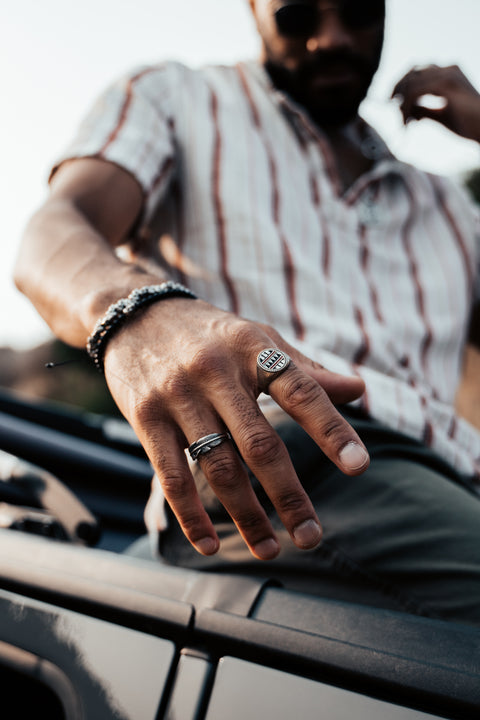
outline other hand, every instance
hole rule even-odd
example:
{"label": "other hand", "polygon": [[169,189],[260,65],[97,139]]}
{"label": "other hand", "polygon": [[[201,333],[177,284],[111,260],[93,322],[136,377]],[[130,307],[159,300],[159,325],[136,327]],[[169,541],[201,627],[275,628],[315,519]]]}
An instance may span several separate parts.
{"label": "other hand", "polygon": [[[480,142],[480,95],[465,76],[458,66],[440,67],[436,65],[431,65],[421,68],[413,68],[398,82],[393,91],[392,96],[402,98],[400,107],[405,124],[413,119],[418,120],[428,118],[438,122],[462,137]],[[443,102],[440,107],[429,107],[427,103],[423,104],[421,99],[428,94],[441,98]]]}

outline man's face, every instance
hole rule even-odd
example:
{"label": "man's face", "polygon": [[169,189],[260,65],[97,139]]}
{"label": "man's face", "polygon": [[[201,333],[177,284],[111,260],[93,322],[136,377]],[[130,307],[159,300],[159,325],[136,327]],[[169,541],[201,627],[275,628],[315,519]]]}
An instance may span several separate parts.
{"label": "man's face", "polygon": [[384,23],[383,0],[249,0],[262,41],[262,59],[275,85],[287,93],[305,108],[319,125],[338,127],[347,123],[355,117],[379,64],[383,41]]}

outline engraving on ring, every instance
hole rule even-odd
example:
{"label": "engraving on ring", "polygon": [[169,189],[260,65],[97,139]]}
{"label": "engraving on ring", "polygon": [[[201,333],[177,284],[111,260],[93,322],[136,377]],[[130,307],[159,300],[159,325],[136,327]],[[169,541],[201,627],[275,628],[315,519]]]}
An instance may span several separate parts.
{"label": "engraving on ring", "polygon": [[201,438],[189,446],[188,451],[193,461],[197,460],[199,456],[207,453],[222,443],[227,440],[231,440],[231,435],[227,432],[225,433],[212,433]]}
{"label": "engraving on ring", "polygon": [[288,366],[290,359],[285,353],[277,349],[272,348],[268,348],[259,353],[257,360],[258,367],[262,370],[269,373],[277,373],[283,371]]}

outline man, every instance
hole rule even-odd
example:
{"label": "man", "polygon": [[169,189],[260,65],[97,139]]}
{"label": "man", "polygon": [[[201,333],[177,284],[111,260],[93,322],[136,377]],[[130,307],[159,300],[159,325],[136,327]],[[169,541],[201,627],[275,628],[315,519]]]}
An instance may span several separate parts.
{"label": "man", "polygon": [[[262,43],[261,61],[194,71],[176,63],[144,68],[112,87],[95,107],[52,175],[50,198],[29,223],[17,267],[17,282],[60,338],[88,349],[104,373],[113,396],[147,451],[173,515],[161,538],[163,556],[181,565],[269,573],[300,588],[472,623],[480,622],[479,502],[476,496],[480,434],[454,414],[452,405],[474,292],[479,253],[474,216],[464,196],[450,184],[397,162],[377,135],[357,114],[377,67],[383,39],[384,3],[378,0],[304,1],[250,0]],[[397,87],[405,119],[431,116],[466,137],[480,141],[480,98],[458,69],[430,68],[409,73]],[[416,101],[427,92],[446,97],[446,107],[431,112]]]}

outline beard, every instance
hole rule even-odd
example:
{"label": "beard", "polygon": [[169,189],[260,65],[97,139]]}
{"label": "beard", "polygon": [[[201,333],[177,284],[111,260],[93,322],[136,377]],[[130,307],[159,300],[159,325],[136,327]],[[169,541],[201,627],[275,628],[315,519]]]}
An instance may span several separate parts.
{"label": "beard", "polygon": [[380,61],[383,42],[383,36],[369,56],[349,50],[318,51],[312,59],[300,65],[297,69],[292,70],[270,59],[264,64],[276,88],[288,94],[292,99],[305,108],[314,121],[320,126],[333,127],[340,127],[347,124],[357,116],[360,104],[365,98]]}

